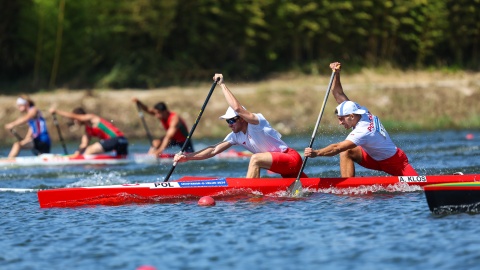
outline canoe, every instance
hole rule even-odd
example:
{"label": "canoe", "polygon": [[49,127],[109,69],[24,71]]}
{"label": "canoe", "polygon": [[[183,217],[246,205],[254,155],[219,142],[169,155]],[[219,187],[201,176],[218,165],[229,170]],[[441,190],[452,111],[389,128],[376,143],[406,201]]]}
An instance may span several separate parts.
{"label": "canoe", "polygon": [[[151,155],[145,154],[134,154],[127,156],[122,156],[118,157],[114,155],[108,154],[82,155],[77,156],[56,154],[42,154],[38,156],[34,156],[18,157],[10,159],[8,158],[0,158],[0,167],[31,166],[57,166],[80,165],[110,165],[133,164],[152,164],[160,162],[172,162],[173,156],[176,154],[168,153],[164,153],[157,158]],[[230,150],[217,155],[216,158],[221,159],[239,159],[239,160],[250,157],[251,153],[242,151]]]}
{"label": "canoe", "polygon": [[126,164],[131,161],[125,156],[116,156],[107,154],[85,155],[80,155],[76,156],[55,154],[43,154],[36,156],[18,157],[10,159],[8,158],[4,158],[0,159],[0,167],[11,166],[53,166],[76,165],[109,165]]}
{"label": "canoe", "polygon": [[[262,178],[258,179],[238,178],[198,177],[190,177],[186,176],[176,181],[153,183],[141,183],[117,185],[85,187],[52,189],[48,190],[41,190],[37,192],[40,208],[61,207],[71,207],[87,205],[116,205],[134,203],[173,202],[199,198],[203,196],[210,196],[217,198],[236,196],[266,195],[282,197],[287,197],[286,189],[296,180],[292,178]],[[430,184],[456,182],[468,182],[480,180],[480,175],[444,175],[422,176],[389,176],[338,178],[301,178],[303,188],[310,192],[331,192],[331,188],[340,189],[345,189],[372,186],[382,187],[386,188],[399,185],[414,186],[424,186]]]}
{"label": "canoe", "polygon": [[424,188],[426,198],[430,211],[436,214],[464,212],[480,212],[480,182],[466,182],[464,183],[451,183],[427,185]]}

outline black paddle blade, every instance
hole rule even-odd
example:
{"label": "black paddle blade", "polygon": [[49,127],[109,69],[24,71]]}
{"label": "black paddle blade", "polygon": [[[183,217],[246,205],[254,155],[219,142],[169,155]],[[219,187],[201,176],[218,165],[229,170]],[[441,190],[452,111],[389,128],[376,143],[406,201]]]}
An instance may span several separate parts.
{"label": "black paddle blade", "polygon": [[290,197],[301,197],[303,193],[302,185],[301,181],[297,178],[294,183],[292,183],[289,187],[287,192],[288,192]]}

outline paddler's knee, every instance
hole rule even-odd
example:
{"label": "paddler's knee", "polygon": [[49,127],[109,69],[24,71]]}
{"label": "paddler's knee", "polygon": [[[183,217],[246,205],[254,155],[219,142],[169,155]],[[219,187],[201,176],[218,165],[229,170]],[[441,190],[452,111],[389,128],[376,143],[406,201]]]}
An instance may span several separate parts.
{"label": "paddler's knee", "polygon": [[250,165],[257,165],[255,166],[259,165],[259,164],[261,160],[261,159],[258,154],[253,154],[250,159]]}
{"label": "paddler's knee", "polygon": [[361,161],[362,157],[362,150],[358,147],[356,147],[352,149],[349,149],[340,153],[340,159],[348,159],[352,160],[356,162]]}

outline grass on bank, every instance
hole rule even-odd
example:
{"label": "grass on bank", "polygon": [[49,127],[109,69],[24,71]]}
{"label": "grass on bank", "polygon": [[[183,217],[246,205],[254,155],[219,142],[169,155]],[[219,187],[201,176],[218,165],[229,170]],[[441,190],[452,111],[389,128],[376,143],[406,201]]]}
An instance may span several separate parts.
{"label": "grass on bank", "polygon": [[[445,129],[480,129],[480,73],[431,71],[400,71],[380,72],[370,69],[364,69],[354,74],[342,71],[341,78],[344,89],[349,98],[369,108],[371,112],[379,117],[389,133]],[[58,140],[55,127],[47,110],[52,106],[65,110],[70,110],[79,106],[114,122],[130,139],[145,138],[145,133],[132,100],[135,96],[151,107],[159,101],[165,101],[171,110],[179,113],[191,128],[211,86],[211,78],[206,78],[204,82],[186,87],[168,87],[157,89],[126,89],[120,90],[98,89],[79,90],[59,89],[52,92],[41,92],[30,95],[47,119],[52,139]],[[239,82],[229,80],[228,74],[224,74],[226,79],[227,85],[248,110],[262,113],[284,136],[300,134],[311,135],[321,107],[330,76],[309,76],[292,73],[284,73],[259,82]],[[224,113],[227,106],[220,87],[216,87],[194,135],[198,138],[222,138],[230,131],[224,122],[217,119]],[[345,132],[338,125],[334,112],[336,104],[334,98],[330,95],[321,123],[321,132],[330,133]],[[20,116],[15,104],[16,95],[4,95],[0,100],[0,122],[2,126]],[[77,140],[83,131],[66,125],[67,120],[59,117],[64,139]],[[164,133],[157,120],[152,117],[144,116],[154,136],[159,136]],[[0,128],[0,135],[4,138],[3,142],[9,144],[15,140],[7,130]]]}

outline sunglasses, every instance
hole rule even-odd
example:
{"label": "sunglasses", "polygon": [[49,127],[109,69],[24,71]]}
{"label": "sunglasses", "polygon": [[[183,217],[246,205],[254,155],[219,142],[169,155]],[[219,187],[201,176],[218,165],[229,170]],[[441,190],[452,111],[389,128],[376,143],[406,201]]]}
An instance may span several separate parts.
{"label": "sunglasses", "polygon": [[226,119],[226,122],[230,125],[234,125],[232,124],[236,123],[239,118],[240,117],[233,117],[235,118]]}

